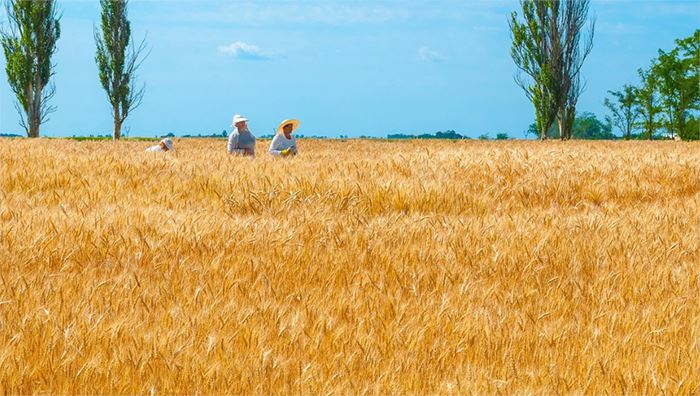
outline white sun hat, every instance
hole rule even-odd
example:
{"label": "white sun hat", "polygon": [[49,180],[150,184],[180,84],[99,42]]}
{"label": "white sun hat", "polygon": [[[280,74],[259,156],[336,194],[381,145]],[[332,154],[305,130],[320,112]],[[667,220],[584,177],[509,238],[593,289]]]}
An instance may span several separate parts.
{"label": "white sun hat", "polygon": [[233,118],[232,125],[230,126],[234,127],[239,122],[247,122],[248,120],[248,119],[238,114],[236,114]]}
{"label": "white sun hat", "polygon": [[173,151],[174,149],[174,147],[172,139],[168,138],[166,138],[161,141],[168,149],[169,151]]}

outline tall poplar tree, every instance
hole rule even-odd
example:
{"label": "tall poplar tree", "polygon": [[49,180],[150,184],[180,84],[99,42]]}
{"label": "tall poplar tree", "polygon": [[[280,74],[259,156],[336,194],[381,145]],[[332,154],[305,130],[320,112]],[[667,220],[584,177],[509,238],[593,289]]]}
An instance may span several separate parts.
{"label": "tall poplar tree", "polygon": [[576,114],[576,105],[584,86],[581,80],[581,70],[583,63],[591,51],[593,43],[594,23],[591,23],[587,35],[585,29],[588,19],[590,0],[521,0],[522,22],[516,12],[512,13],[509,22],[512,40],[511,55],[518,69],[516,81],[534,105],[537,128],[541,139],[547,138],[547,133],[555,120],[559,123],[559,134],[563,140],[571,138],[573,124]]}
{"label": "tall poplar tree", "polygon": [[56,109],[48,103],[55,94],[55,86],[49,82],[54,73],[54,66],[51,59],[56,50],[56,45],[60,35],[60,17],[57,12],[55,0],[9,0],[7,4],[8,28],[0,33],[0,39],[6,60],[6,71],[9,85],[17,99],[15,106],[20,117],[20,124],[30,138],[40,137],[40,126],[47,121],[49,115]]}
{"label": "tall poplar tree", "polygon": [[112,108],[113,124],[113,137],[115,141],[120,139],[122,125],[131,112],[141,104],[145,90],[145,85],[136,88],[136,73],[144,58],[143,54],[146,47],[145,39],[136,47],[132,41],[131,28],[127,12],[128,0],[100,0],[101,10],[101,25],[99,31],[95,30],[96,52],[96,62],[98,67],[100,83],[106,92],[110,104]]}

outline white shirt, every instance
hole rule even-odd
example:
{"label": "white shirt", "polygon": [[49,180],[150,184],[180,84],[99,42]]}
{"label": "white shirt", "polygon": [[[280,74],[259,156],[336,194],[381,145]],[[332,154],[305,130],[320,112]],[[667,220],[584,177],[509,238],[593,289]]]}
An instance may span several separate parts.
{"label": "white shirt", "polygon": [[160,152],[164,151],[160,145],[154,145],[156,146],[152,146],[146,149],[145,151],[150,152]]}
{"label": "white shirt", "polygon": [[297,149],[295,137],[292,134],[291,139],[287,139],[283,134],[277,134],[272,140],[270,146],[269,153],[274,156],[281,156],[281,152],[286,149],[290,148],[293,154],[297,154]]}
{"label": "white shirt", "polygon": [[234,129],[230,136],[229,136],[227,149],[228,153],[233,154],[240,155],[244,155],[247,148],[251,153],[254,158],[255,144],[256,140],[254,135],[247,129],[240,131],[236,128]]}

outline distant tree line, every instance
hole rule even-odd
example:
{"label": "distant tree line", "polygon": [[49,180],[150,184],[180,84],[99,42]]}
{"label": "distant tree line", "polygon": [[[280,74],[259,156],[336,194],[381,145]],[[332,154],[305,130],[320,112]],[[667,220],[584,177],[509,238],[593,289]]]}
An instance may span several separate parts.
{"label": "distant tree line", "polygon": [[[196,134],[198,135],[188,134],[182,135],[183,138],[227,138],[228,134],[226,130],[224,130],[220,133],[204,134]],[[174,133],[169,133],[169,134],[161,136],[162,137],[175,137]]]}
{"label": "distant tree line", "polygon": [[620,130],[625,139],[634,138],[638,133],[651,140],[661,132],[673,138],[677,136],[685,140],[700,140],[700,126],[698,112],[700,108],[700,28],[690,37],[676,40],[676,47],[668,52],[659,49],[657,58],[653,59],[648,69],[639,69],[637,73],[640,80],[638,85],[624,85],[620,91],[608,91],[611,97],[605,99],[604,104],[610,111],[609,122]]}
{"label": "distant tree line", "polygon": [[454,130],[449,130],[447,131],[439,131],[433,134],[422,134],[418,135],[404,134],[399,133],[395,134],[391,134],[387,135],[387,139],[469,139],[467,137],[455,132]]}

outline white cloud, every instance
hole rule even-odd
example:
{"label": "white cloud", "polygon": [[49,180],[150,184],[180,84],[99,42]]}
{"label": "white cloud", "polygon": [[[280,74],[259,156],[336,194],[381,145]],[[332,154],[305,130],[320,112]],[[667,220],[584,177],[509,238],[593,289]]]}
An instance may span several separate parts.
{"label": "white cloud", "polygon": [[220,53],[233,56],[233,57],[244,60],[269,60],[277,53],[274,51],[264,51],[258,46],[239,41],[237,41],[230,44],[221,46],[217,49]]}
{"label": "white cloud", "polygon": [[424,46],[419,49],[418,54],[420,59],[425,61],[438,62],[442,62],[447,60],[447,57],[440,53],[433,50],[426,46]]}

